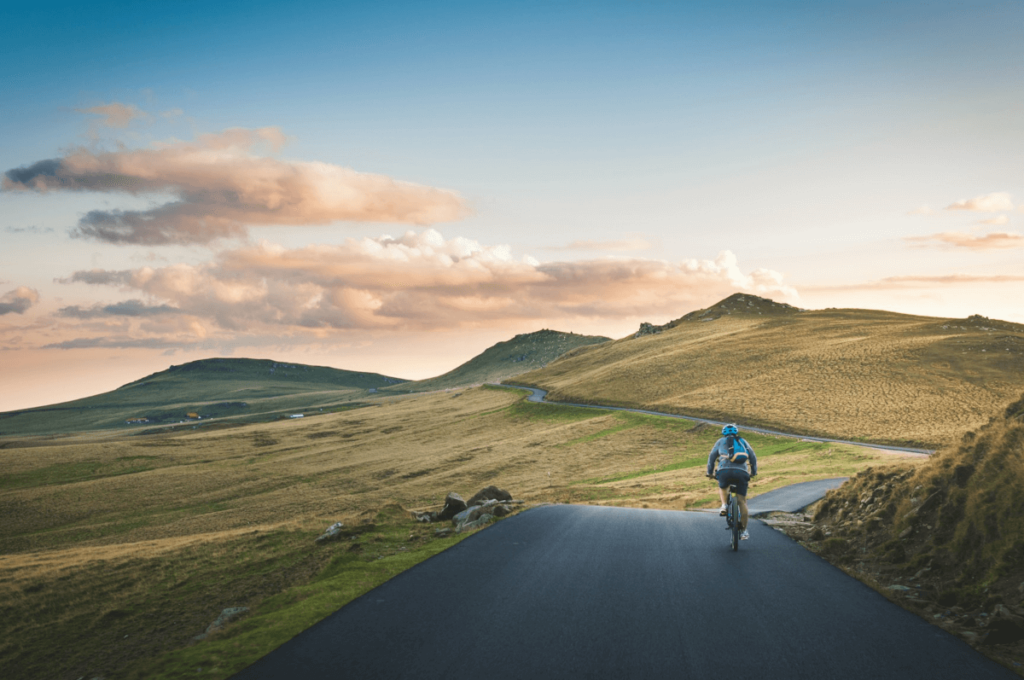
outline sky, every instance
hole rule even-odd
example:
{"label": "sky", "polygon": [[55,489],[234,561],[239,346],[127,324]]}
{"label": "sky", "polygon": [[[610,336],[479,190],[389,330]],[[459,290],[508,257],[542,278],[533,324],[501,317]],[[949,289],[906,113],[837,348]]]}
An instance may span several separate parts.
{"label": "sky", "polygon": [[21,3],[0,2],[0,411],[55,403],[106,391],[174,364],[216,356],[267,358],[420,379],[448,371],[498,341],[543,328],[623,338],[643,322],[662,323],[741,291],[807,308],[858,307],[957,319],[973,314],[1024,322],[1024,2],[518,2],[157,2]]}

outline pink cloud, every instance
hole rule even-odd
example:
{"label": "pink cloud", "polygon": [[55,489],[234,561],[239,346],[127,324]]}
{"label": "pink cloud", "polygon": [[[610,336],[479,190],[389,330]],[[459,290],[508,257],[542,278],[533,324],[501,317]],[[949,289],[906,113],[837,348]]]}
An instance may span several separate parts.
{"label": "pink cloud", "polygon": [[80,147],[60,159],[51,159],[5,172],[2,183],[4,190],[112,192],[134,194],[165,192],[175,194],[178,200],[147,210],[93,210],[81,218],[73,234],[110,243],[151,245],[208,243],[216,239],[243,236],[250,225],[310,225],[345,221],[410,223],[424,225],[460,219],[468,213],[464,200],[456,193],[320,162],[286,161],[254,153],[262,144],[277,149],[287,140],[277,127],[254,129],[231,129],[215,135],[204,135],[194,142],[178,142],[156,145],[150,149],[97,152]]}
{"label": "pink cloud", "polygon": [[[109,285],[146,298],[146,323],[173,324],[178,330],[197,323],[209,337],[221,333],[332,333],[352,329],[436,330],[501,326],[520,321],[563,323],[573,319],[617,319],[641,316],[672,318],[739,290],[795,300],[797,291],[784,284],[782,275],[767,269],[744,273],[732,253],[725,251],[713,260],[687,260],[675,263],[652,259],[630,258],[541,263],[530,257],[514,258],[507,246],[489,246],[464,238],[447,239],[432,229],[421,233],[409,232],[401,237],[348,239],[344,244],[291,249],[265,244],[223,252],[206,264],[114,271],[97,270],[78,272],[64,281]],[[150,311],[174,309],[175,314],[157,314]],[[91,316],[94,308],[85,313],[73,310],[80,317]]]}
{"label": "pink cloud", "polygon": [[151,116],[133,105],[128,105],[116,102],[84,109],[77,109],[78,112],[96,115],[101,117],[100,124],[112,128],[126,128],[134,119],[147,119]]}
{"label": "pink cloud", "polygon": [[965,248],[973,250],[984,250],[1003,249],[1024,247],[1024,236],[1015,232],[993,232],[979,235],[960,232],[943,232],[938,234],[916,237],[906,237],[905,240],[914,243],[924,245],[936,244],[948,247],[959,248]]}
{"label": "pink cloud", "polygon": [[985,212],[996,212],[1014,210],[1010,194],[1005,192],[995,192],[989,194],[980,196],[970,199],[963,199],[950,205],[945,208],[947,210],[961,210]]}

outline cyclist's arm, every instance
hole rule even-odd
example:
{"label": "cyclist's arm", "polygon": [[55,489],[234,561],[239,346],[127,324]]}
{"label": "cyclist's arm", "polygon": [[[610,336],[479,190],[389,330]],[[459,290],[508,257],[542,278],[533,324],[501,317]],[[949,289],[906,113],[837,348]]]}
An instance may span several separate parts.
{"label": "cyclist's arm", "polygon": [[757,476],[757,460],[756,455],[752,447],[747,442],[747,448],[750,454],[750,472],[751,476]]}
{"label": "cyclist's arm", "polygon": [[717,441],[715,445],[709,455],[707,466],[707,476],[709,477],[713,476],[715,463],[719,455],[719,449]]}

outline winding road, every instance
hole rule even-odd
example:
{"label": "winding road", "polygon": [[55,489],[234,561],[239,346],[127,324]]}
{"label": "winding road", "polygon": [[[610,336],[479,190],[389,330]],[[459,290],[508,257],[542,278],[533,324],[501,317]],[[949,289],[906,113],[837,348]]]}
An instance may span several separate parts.
{"label": "winding road", "polygon": [[[760,521],[750,523],[751,539],[731,552],[723,519],[711,513],[589,506],[553,505],[530,509],[481,531],[363,595],[234,676],[236,680],[367,678],[408,679],[493,676],[531,678],[678,678],[755,677],[766,680],[1009,679],[1018,676],[980,654],[959,639],[894,604]],[[766,493],[749,501],[752,513],[800,510],[843,482],[844,478],[803,483]],[[760,428],[743,428],[763,433],[915,453],[930,451],[793,435]],[[637,409],[569,404],[573,406],[636,412],[717,424],[710,420]],[[545,390],[505,385],[530,391],[529,401],[545,402]]]}
{"label": "winding road", "polygon": [[[720,426],[726,423],[697,417],[640,409],[600,405],[581,404],[569,402],[552,402],[546,400],[547,391],[537,388],[507,384],[487,383],[492,386],[523,390],[527,390],[531,393],[526,399],[531,402],[573,407],[628,412],[674,418]],[[934,450],[893,446],[852,441],[817,437],[787,433],[769,429],[750,426],[740,426],[743,430],[766,434],[775,435],[809,441],[846,444],[868,448],[886,450],[898,452],[924,454],[933,454]]]}
{"label": "winding road", "polygon": [[707,513],[562,505],[537,507],[496,523],[362,596],[234,676],[237,680],[457,678],[461,677],[693,679],[756,677],[760,680],[1010,679],[1018,677],[945,631],[904,610],[781,534],[756,521],[750,527],[752,538],[732,553],[722,518]]}

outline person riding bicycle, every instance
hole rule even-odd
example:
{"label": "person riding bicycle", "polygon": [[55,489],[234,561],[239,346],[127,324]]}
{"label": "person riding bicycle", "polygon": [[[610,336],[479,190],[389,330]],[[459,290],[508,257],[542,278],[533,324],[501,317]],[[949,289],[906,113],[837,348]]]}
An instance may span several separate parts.
{"label": "person riding bicycle", "polygon": [[[720,513],[723,517],[727,512],[727,491],[731,485],[735,485],[738,503],[741,511],[740,526],[742,540],[750,539],[747,529],[748,513],[746,498],[750,478],[757,475],[757,460],[753,448],[739,436],[737,426],[733,424],[726,424],[722,430],[722,436],[715,444],[710,453],[707,465],[707,478],[718,480],[721,503]],[[717,473],[713,474],[716,460],[718,464]],[[747,468],[748,462],[750,467],[749,474]]]}

